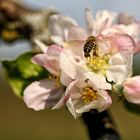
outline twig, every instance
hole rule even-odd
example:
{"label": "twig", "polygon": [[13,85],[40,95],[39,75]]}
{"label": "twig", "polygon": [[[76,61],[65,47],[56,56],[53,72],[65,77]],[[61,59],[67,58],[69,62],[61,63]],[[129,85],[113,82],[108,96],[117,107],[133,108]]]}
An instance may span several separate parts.
{"label": "twig", "polygon": [[90,139],[91,140],[121,140],[121,139],[118,132],[116,128],[116,126],[113,121],[112,118],[107,111],[101,112],[102,113],[97,113],[93,111],[85,113],[84,113],[82,117],[87,127]]}

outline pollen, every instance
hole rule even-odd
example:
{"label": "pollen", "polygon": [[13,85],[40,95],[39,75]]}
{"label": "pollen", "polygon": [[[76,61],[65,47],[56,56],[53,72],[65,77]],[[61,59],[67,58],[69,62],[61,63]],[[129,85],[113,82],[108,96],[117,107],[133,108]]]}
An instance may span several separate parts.
{"label": "pollen", "polygon": [[87,62],[87,66],[94,72],[102,72],[100,73],[105,74],[106,70],[108,66],[108,62],[109,58],[108,56],[99,57],[101,56],[94,56],[96,57],[92,57],[88,58]]}
{"label": "pollen", "polygon": [[97,95],[98,92],[92,89],[94,88],[91,87],[86,87],[82,90],[81,95],[82,93],[82,99],[85,104],[89,104],[91,101],[96,100],[98,96]]}

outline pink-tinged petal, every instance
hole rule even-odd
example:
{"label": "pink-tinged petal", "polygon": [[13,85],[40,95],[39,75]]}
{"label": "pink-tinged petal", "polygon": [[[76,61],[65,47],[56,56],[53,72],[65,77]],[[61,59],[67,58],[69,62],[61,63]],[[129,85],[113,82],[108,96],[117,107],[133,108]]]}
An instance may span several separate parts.
{"label": "pink-tinged petal", "polygon": [[74,86],[77,81],[74,81],[72,82],[67,86],[66,91],[64,95],[61,99],[53,108],[54,109],[58,109],[62,107],[64,103],[65,104],[69,98],[70,94],[72,93],[76,90]]}
{"label": "pink-tinged petal", "polygon": [[68,36],[67,40],[69,41],[78,40],[86,40],[88,36],[86,32],[83,28],[76,26],[77,27],[72,27],[68,32]]}
{"label": "pink-tinged petal", "polygon": [[134,23],[127,25],[119,24],[121,25],[116,25],[116,27],[114,27],[118,30],[121,30],[122,33],[127,34],[132,37],[135,41],[136,43],[139,39],[139,37],[140,31],[139,33],[140,28],[140,24],[135,22],[136,23]]}
{"label": "pink-tinged petal", "polygon": [[45,66],[47,69],[48,70],[53,74],[55,75],[59,75],[60,71],[59,62],[59,58],[60,54],[63,50],[64,49],[57,45],[51,45],[48,49],[46,54],[47,56],[47,60],[45,64]]}
{"label": "pink-tinged petal", "polygon": [[126,98],[128,101],[133,103],[140,104],[140,76],[134,76],[136,77],[129,78],[124,84],[124,94]]}
{"label": "pink-tinged petal", "polygon": [[57,60],[60,54],[63,50],[63,48],[58,45],[54,45],[56,44],[52,45],[48,48],[46,55],[47,53],[47,58],[50,59],[56,59]]}
{"label": "pink-tinged petal", "polygon": [[59,76],[60,72],[60,70],[58,60],[50,60],[46,61],[44,68],[45,67],[50,73],[54,75]]}
{"label": "pink-tinged petal", "polygon": [[47,55],[45,54],[39,54],[35,55],[32,59],[32,63],[33,62],[42,66],[45,68],[51,73],[55,75],[59,75],[60,71],[58,60],[48,60]]}
{"label": "pink-tinged petal", "polygon": [[35,39],[34,42],[35,42],[37,46],[39,46],[43,53],[46,53],[48,48],[49,47],[45,45],[47,44],[45,44],[39,40],[37,39]]}
{"label": "pink-tinged petal", "polygon": [[45,64],[47,60],[47,58],[46,54],[39,54],[35,55],[34,57],[32,57],[31,61],[36,64],[38,64],[44,67],[45,67]]}
{"label": "pink-tinged petal", "polygon": [[59,75],[60,71],[59,64],[59,56],[63,49],[64,48],[59,47],[61,46],[56,45],[52,45],[46,50],[48,51],[44,54],[39,54],[35,55],[32,59],[32,61],[44,67],[51,73],[55,75]]}
{"label": "pink-tinged petal", "polygon": [[52,107],[59,101],[64,91],[64,87],[56,88],[55,82],[52,80],[44,79],[46,80],[36,81],[34,82],[29,85],[24,91],[24,95],[23,97],[24,101],[28,107],[33,109],[37,111]]}
{"label": "pink-tinged petal", "polygon": [[140,42],[139,40],[134,50],[134,53],[135,55],[140,53]]}
{"label": "pink-tinged petal", "polygon": [[133,53],[134,51],[135,43],[133,39],[131,39],[133,38],[126,34],[117,34],[113,37],[113,41],[112,39],[113,43],[112,41],[113,49],[119,52],[128,52]]}
{"label": "pink-tinged petal", "polygon": [[67,86],[74,80],[72,79],[66,74],[62,71],[60,77],[60,79],[61,83],[65,86]]}

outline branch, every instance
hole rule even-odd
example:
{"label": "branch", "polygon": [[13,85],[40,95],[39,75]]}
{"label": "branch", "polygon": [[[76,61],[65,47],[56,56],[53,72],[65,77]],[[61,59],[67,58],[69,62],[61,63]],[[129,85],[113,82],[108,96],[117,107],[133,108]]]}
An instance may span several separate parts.
{"label": "branch", "polygon": [[84,121],[84,122],[86,125],[89,133],[90,139],[91,140],[121,140],[121,139],[117,131],[116,126],[113,121],[111,117],[107,111],[101,112],[102,113],[97,113],[93,111],[85,113],[84,113],[82,117]]}
{"label": "branch", "polygon": [[[0,0],[0,38],[4,41],[8,43],[11,43],[17,41],[15,40],[23,39],[31,41],[33,40],[35,36],[39,35],[44,34],[43,30],[48,28],[48,21],[51,15],[58,14],[58,13],[56,10],[47,8],[42,10],[43,9],[38,10],[29,8],[23,4],[17,3],[11,0]],[[49,34],[48,34],[45,41],[49,44],[53,43],[52,42],[50,39]]]}

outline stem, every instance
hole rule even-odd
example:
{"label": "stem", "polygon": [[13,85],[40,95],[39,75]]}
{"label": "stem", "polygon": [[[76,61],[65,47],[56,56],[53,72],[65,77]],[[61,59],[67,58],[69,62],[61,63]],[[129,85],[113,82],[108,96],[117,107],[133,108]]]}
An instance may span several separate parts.
{"label": "stem", "polygon": [[121,140],[121,139],[117,131],[116,126],[108,112],[106,111],[100,113],[96,113],[93,111],[85,113],[84,113],[82,117],[87,127],[90,139],[91,140]]}
{"label": "stem", "polygon": [[[23,39],[31,42],[32,44],[35,37],[36,39],[36,36],[40,36],[42,37],[45,33],[46,38],[41,40],[42,41],[48,45],[52,44],[53,42],[51,39],[50,34],[52,33],[48,32],[48,35],[46,32],[42,32],[46,29],[48,29],[50,18],[53,15],[59,14],[56,10],[50,9],[33,9],[29,8],[21,3],[18,3],[11,0],[0,0],[0,39],[1,39],[7,43],[12,43],[18,40],[23,40]],[[38,23],[37,26],[34,23],[34,18],[36,21],[36,17],[40,17],[42,17],[42,19],[40,22],[40,18],[36,22]]]}

